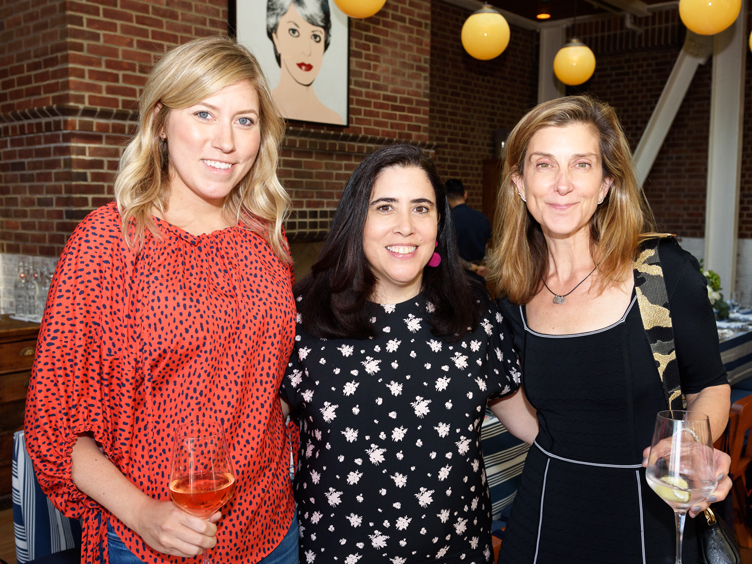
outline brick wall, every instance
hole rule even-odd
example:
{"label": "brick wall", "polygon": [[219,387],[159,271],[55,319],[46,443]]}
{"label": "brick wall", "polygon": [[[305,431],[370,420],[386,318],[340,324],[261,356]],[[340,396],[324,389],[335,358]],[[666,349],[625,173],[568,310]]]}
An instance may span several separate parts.
{"label": "brick wall", "polygon": [[136,99],[150,67],[170,45],[226,30],[227,8],[211,1],[182,1],[173,9],[147,1],[121,0],[51,1],[45,0],[5,0],[0,2],[0,171],[0,252],[33,255],[58,256],[66,239],[78,222],[92,209],[112,200],[112,183],[120,154],[137,116]]}
{"label": "brick wall", "polygon": [[[227,0],[185,0],[175,3],[128,0],[0,0],[0,253],[56,256],[73,228],[87,212],[111,199],[111,187],[119,156],[136,120],[136,97],[153,62],[170,46],[196,37],[226,31]],[[438,0],[390,0],[376,17],[350,22],[350,124],[347,128],[289,122],[279,173],[293,199],[294,211],[287,226],[291,239],[311,240],[323,237],[345,182],[363,155],[377,146],[396,139],[418,144],[436,158],[444,176],[460,177],[467,184],[473,207],[479,207],[483,161],[493,157],[493,130],[512,127],[518,118],[536,103],[537,34],[513,27],[509,48],[496,61],[478,62],[464,53],[458,36],[468,12]],[[646,186],[662,227],[685,236],[703,236],[710,66],[701,67]],[[668,44],[644,43],[662,34],[650,32],[636,36],[616,20],[607,31],[596,27],[581,35],[595,49],[599,64],[594,77],[582,88],[616,105],[632,143],[636,145],[680,49],[681,37],[669,34]],[[752,237],[752,178],[746,169],[742,177],[742,236]],[[752,73],[747,62],[745,157],[751,157]],[[602,37],[617,37],[610,50]]]}
{"label": "brick wall", "polygon": [[436,144],[436,158],[443,178],[460,178],[468,192],[468,202],[471,207],[481,209],[483,161],[494,157],[493,131],[499,129],[510,129],[537,102],[537,33],[512,26],[509,46],[499,57],[490,61],[480,61],[472,58],[465,52],[460,40],[462,26],[470,14],[465,10],[440,2],[432,2],[431,22],[432,61],[431,68],[431,141]]}

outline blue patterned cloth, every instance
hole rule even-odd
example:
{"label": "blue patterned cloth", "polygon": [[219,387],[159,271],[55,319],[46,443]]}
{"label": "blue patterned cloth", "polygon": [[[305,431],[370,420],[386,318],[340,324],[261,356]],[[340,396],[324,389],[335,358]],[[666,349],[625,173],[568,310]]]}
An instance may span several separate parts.
{"label": "blue patterned cloth", "polygon": [[26,450],[23,431],[19,431],[14,434],[14,451],[12,467],[12,496],[15,539],[17,560],[18,564],[25,564],[39,558],[81,545],[81,527],[79,521],[67,518],[60,513],[43,493],[34,473],[31,461]]}

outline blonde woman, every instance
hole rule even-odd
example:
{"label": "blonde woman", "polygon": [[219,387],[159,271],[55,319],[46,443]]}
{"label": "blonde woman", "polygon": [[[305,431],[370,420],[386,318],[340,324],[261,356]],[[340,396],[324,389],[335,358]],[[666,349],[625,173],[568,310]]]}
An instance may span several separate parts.
{"label": "blonde woman", "polygon": [[[75,229],[60,259],[43,320],[29,392],[26,417],[27,444],[43,489],[66,515],[82,519],[84,531],[82,562],[158,563],[193,557],[211,548],[218,562],[225,564],[254,562],[297,562],[297,529],[289,473],[289,449],[277,394],[295,332],[295,309],[291,292],[291,263],[281,225],[289,201],[276,176],[279,143],[284,130],[257,62],[247,50],[226,38],[204,38],[182,45],[166,55],[152,70],[141,97],[139,129],[124,153],[115,186],[116,201],[93,212]],[[223,426],[238,482],[233,500],[207,521],[185,513],[170,501],[168,483],[173,432],[178,424],[197,415],[210,415]]]}
{"label": "blonde woman", "polygon": [[[674,513],[647,485],[642,462],[650,446],[656,413],[668,408],[636,300],[633,264],[645,237],[655,230],[653,216],[631,168],[631,153],[613,108],[585,96],[556,99],[537,106],[522,118],[508,138],[498,208],[495,251],[491,267],[503,299],[499,305],[510,325],[522,365],[524,393],[532,408],[518,424],[536,437],[529,454],[501,548],[500,563],[602,562],[632,564],[674,562],[675,549]],[[714,440],[723,433],[728,418],[730,393],[719,351],[715,321],[697,261],[671,238],[664,238],[659,247],[671,311],[681,385],[690,409],[709,415]],[[725,498],[730,488],[728,455],[716,450],[717,486],[710,502]],[[693,519],[688,521],[684,541],[684,563],[700,561]],[[705,501],[689,510],[693,517],[706,507]]]}

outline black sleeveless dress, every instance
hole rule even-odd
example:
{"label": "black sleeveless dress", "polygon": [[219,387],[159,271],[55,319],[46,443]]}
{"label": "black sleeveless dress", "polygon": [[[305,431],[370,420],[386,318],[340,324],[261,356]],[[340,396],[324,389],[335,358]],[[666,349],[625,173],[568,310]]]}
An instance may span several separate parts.
{"label": "black sleeveless dress", "polygon": [[[537,411],[540,432],[528,455],[520,487],[512,509],[499,560],[501,564],[620,563],[674,563],[675,529],[672,509],[649,488],[641,465],[643,449],[650,445],[656,413],[667,408],[634,294],[629,307],[620,321],[601,330],[575,335],[542,335],[527,328],[523,308],[504,301],[500,306],[511,325],[523,365],[523,385],[528,398]],[[694,394],[709,386],[726,384],[726,374],[720,358],[715,320],[707,298],[704,279],[694,258],[671,241],[662,244],[660,251],[670,300],[683,391]],[[694,520],[686,519],[683,556],[686,564],[699,562]]]}

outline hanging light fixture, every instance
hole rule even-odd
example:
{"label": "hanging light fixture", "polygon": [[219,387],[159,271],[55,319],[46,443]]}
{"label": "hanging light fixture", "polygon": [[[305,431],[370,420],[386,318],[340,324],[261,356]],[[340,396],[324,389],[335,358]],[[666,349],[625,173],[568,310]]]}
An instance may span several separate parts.
{"label": "hanging light fixture", "polygon": [[384,5],[387,0],[334,0],[334,2],[341,11],[346,15],[351,18],[363,19],[375,15]]}
{"label": "hanging light fixture", "polygon": [[550,0],[538,0],[538,4],[537,9],[536,18],[540,20],[545,20],[550,19],[551,15],[550,10]]}
{"label": "hanging light fixture", "polygon": [[750,34],[749,41],[749,45],[751,52],[752,50],[752,32]]}
{"label": "hanging light fixture", "polygon": [[510,37],[510,29],[506,20],[498,11],[488,4],[484,4],[482,8],[473,13],[464,23],[461,33],[461,39],[464,49],[473,57],[480,60],[490,60],[500,55],[508,45]]}
{"label": "hanging light fixture", "polygon": [[[576,37],[572,37],[568,43],[558,51],[554,59],[553,67],[556,77],[563,83],[567,85],[574,86],[584,83],[593,75],[596,64],[595,56],[591,49]],[[577,2],[575,1],[575,9],[573,25],[573,34],[576,35]]]}
{"label": "hanging light fixture", "polygon": [[689,30],[701,35],[713,35],[723,31],[732,25],[740,13],[741,5],[741,0],[680,0],[679,7],[679,13],[682,21]]}

